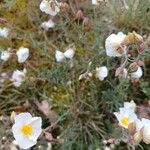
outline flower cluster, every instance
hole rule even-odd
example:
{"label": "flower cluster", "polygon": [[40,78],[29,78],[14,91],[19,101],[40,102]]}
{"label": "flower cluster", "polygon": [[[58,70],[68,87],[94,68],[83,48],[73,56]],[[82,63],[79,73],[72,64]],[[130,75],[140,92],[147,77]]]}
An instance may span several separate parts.
{"label": "flower cluster", "polygon": [[[42,2],[40,4],[40,10],[45,13],[53,17],[57,15],[57,13],[61,12],[60,11],[60,4],[55,0],[49,0],[51,1],[46,0],[42,0]],[[52,28],[56,25],[55,24],[52,19],[47,20],[49,21],[44,21],[41,25],[41,27],[47,31],[48,31],[49,28]]]}
{"label": "flower cluster", "polygon": [[63,62],[65,58],[70,59],[72,59],[74,57],[75,51],[75,47],[74,46],[72,47],[67,48],[65,52],[62,52],[58,50],[56,50],[55,55],[56,61],[59,62]]}
{"label": "flower cluster", "polygon": [[[112,34],[106,38],[105,45],[106,52],[107,56],[112,57],[118,57],[123,58],[125,59],[116,70],[116,71],[115,75],[126,79],[137,80],[137,81],[142,77],[143,73],[141,66],[145,65],[144,64],[143,61],[140,60],[140,54],[147,50],[148,46],[147,41],[144,42],[143,37],[135,32],[133,31],[132,33],[128,33],[127,35],[121,32],[120,32],[116,34]],[[135,59],[135,55],[137,55],[137,56]]]}
{"label": "flower cluster", "polygon": [[[139,59],[140,58],[140,54],[147,50],[148,46],[147,41],[145,43],[142,37],[140,35],[133,31],[132,33],[128,33],[127,35],[121,32],[120,32],[116,34],[112,34],[106,38],[105,43],[105,45],[106,55],[110,57],[118,57],[123,60],[121,62],[119,59],[120,67],[119,65],[115,72],[115,76],[118,77],[116,76],[126,79],[130,79],[135,82],[136,81],[137,81],[142,77],[143,73],[142,66],[144,66],[144,62]],[[102,81],[103,80],[108,76],[108,72],[107,66],[102,66],[100,67],[96,67],[95,72],[97,78]],[[80,75],[79,79],[86,78],[90,77],[88,76],[89,72],[91,74],[93,73],[89,71],[85,73],[81,75]],[[134,46],[136,46],[135,53],[137,52],[138,54],[137,58],[134,58],[132,55],[133,50],[134,52]],[[59,53],[58,54],[58,55],[60,59],[63,58],[63,54]],[[144,44],[145,46],[142,45]],[[132,48],[131,50],[129,49]],[[142,52],[141,50],[142,48]]]}
{"label": "flower cluster", "polygon": [[[28,59],[29,55],[29,49],[24,47],[20,47],[16,53],[12,52],[13,51],[9,48],[8,50],[2,51],[0,56],[1,60],[3,60],[5,62],[9,60],[9,58],[13,56],[14,55],[18,56],[17,57],[18,64],[19,63],[23,63]],[[12,75],[11,81],[12,81],[14,86],[17,87],[19,87],[24,80],[25,82],[25,78],[27,71],[24,67],[24,70],[23,71],[15,70]]]}
{"label": "flower cluster", "polygon": [[53,16],[57,15],[57,14],[60,10],[58,5],[59,5],[57,1],[56,0],[52,1],[54,0],[47,1],[49,0],[43,0],[40,5],[40,9],[43,13],[44,12],[49,15]]}
{"label": "flower cluster", "polygon": [[115,112],[114,114],[119,122],[119,126],[120,126],[128,130],[128,132],[132,135],[133,139],[137,145],[142,139],[146,144],[150,144],[150,120],[145,118],[143,118],[139,119],[136,114],[135,111],[136,113],[136,103],[135,105],[134,101],[130,101],[132,102],[126,102],[124,103],[124,107],[121,107],[119,110],[119,112]]}

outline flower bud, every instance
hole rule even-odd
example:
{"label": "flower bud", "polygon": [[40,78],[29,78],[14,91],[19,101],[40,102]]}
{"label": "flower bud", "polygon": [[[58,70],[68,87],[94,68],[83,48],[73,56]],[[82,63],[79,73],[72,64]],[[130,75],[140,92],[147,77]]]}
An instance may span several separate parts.
{"label": "flower bud", "polygon": [[60,2],[59,5],[59,9],[60,7],[61,11],[68,11],[70,9],[69,5],[65,2]]}
{"label": "flower bud", "polygon": [[85,16],[84,15],[82,11],[83,10],[78,10],[76,14],[76,19],[81,19]]}
{"label": "flower bud", "polygon": [[127,75],[128,73],[126,68],[125,68],[120,67],[116,69],[115,76],[119,76],[125,78],[127,78]]}
{"label": "flower bud", "polygon": [[140,132],[136,132],[133,137],[135,142],[138,143],[140,143],[142,139],[142,136]]}
{"label": "flower bud", "polygon": [[125,36],[124,43],[125,45],[136,44],[143,42],[143,37],[135,32],[134,30],[132,33],[130,31],[126,37]]}
{"label": "flower bud", "polygon": [[130,123],[128,126],[128,132],[132,135],[135,133],[136,129],[136,125],[133,121],[133,123]]}
{"label": "flower bud", "polygon": [[133,72],[137,71],[138,67],[138,64],[135,62],[134,62],[130,64],[129,67],[129,72]]}
{"label": "flower bud", "polygon": [[87,17],[85,17],[83,21],[83,26],[85,30],[85,31],[89,31],[91,28],[91,22],[89,18]]}
{"label": "flower bud", "polygon": [[148,46],[147,42],[144,42],[140,44],[138,51],[140,53],[144,52],[148,47]]}
{"label": "flower bud", "polygon": [[138,66],[144,66],[144,62],[140,60],[139,60],[136,62]]}
{"label": "flower bud", "polygon": [[14,121],[16,116],[16,112],[13,111],[11,114],[10,119],[13,123]]}

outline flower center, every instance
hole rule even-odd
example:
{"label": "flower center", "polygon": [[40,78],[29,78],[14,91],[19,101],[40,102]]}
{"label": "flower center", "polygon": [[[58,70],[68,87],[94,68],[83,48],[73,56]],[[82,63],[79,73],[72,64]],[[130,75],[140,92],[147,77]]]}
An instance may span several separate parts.
{"label": "flower center", "polygon": [[129,118],[127,117],[122,117],[121,122],[124,126],[128,126],[129,124]]}
{"label": "flower center", "polygon": [[23,125],[21,128],[21,132],[26,136],[30,136],[31,135],[33,131],[33,127],[31,125],[27,124]]}
{"label": "flower center", "polygon": [[121,48],[121,45],[118,43],[113,43],[112,47],[119,53],[122,54],[124,53],[123,45]]}
{"label": "flower center", "polygon": [[112,47],[117,50],[120,46],[120,44],[118,43],[114,43],[113,42]]}

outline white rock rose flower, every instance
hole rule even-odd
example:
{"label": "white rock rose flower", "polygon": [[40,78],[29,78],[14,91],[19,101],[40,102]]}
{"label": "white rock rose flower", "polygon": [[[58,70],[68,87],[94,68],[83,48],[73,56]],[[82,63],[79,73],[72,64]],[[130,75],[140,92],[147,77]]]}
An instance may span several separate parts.
{"label": "white rock rose flower", "polygon": [[108,71],[107,67],[103,66],[103,67],[96,68],[96,77],[100,79],[98,80],[102,80],[101,81],[105,79],[108,75]]}
{"label": "white rock rose flower", "polygon": [[126,108],[134,111],[134,113],[136,109],[136,105],[134,101],[133,100],[129,102],[124,102],[124,108]]}
{"label": "white rock rose flower", "polygon": [[21,63],[25,62],[29,56],[29,49],[24,47],[20,47],[16,54],[18,58],[18,62]]}
{"label": "white rock rose flower", "polygon": [[51,1],[53,0],[47,1],[49,0],[43,0],[40,4],[40,9],[41,11],[46,13],[47,14],[52,15],[50,16],[55,16],[60,10],[58,6],[58,5],[57,1]]}
{"label": "white rock rose flower", "polygon": [[143,73],[142,69],[139,65],[137,70],[138,71],[136,71],[132,73],[131,74],[131,78],[134,79],[138,79],[142,77]]}
{"label": "white rock rose flower", "polygon": [[97,0],[92,0],[92,4],[94,5],[98,5],[99,4]]}
{"label": "white rock rose flower", "polygon": [[56,50],[55,55],[56,61],[59,62],[63,62],[65,57],[63,52],[59,51],[60,50]]}
{"label": "white rock rose flower", "polygon": [[25,68],[23,71],[15,70],[12,75],[11,81],[12,81],[14,86],[17,87],[18,87],[23,83],[21,82],[25,81],[26,74],[27,72]]}
{"label": "white rock rose flower", "polygon": [[111,57],[119,57],[126,53],[125,49],[121,46],[121,43],[125,40],[123,39],[127,36],[121,32],[120,32],[116,34],[111,34],[106,40],[105,42],[106,54]]}
{"label": "white rock rose flower", "polygon": [[49,28],[53,28],[55,25],[55,24],[50,18],[49,20],[42,23],[41,26],[41,27],[47,31],[48,31]]}
{"label": "white rock rose flower", "polygon": [[142,118],[141,123],[142,121],[143,127],[143,133],[142,131],[143,140],[146,144],[150,144],[150,120],[148,119]]}
{"label": "white rock rose flower", "polygon": [[9,61],[8,60],[10,57],[10,53],[7,51],[2,51],[1,54],[1,60],[5,61]]}
{"label": "white rock rose flower", "polygon": [[136,131],[138,132],[142,129],[143,125],[142,121],[139,119],[137,119],[135,123],[136,125]]}
{"label": "white rock rose flower", "polygon": [[2,37],[7,38],[9,34],[9,30],[10,31],[8,28],[4,27],[5,28],[0,28],[0,37]]}
{"label": "white rock rose flower", "polygon": [[40,135],[42,131],[41,125],[42,127],[42,121],[41,117],[32,117],[30,113],[21,113],[15,117],[15,122],[13,126],[12,127],[12,131],[15,139],[20,148],[25,149],[27,149],[33,146],[37,143],[37,140]]}
{"label": "white rock rose flower", "polygon": [[64,53],[64,56],[67,58],[72,59],[74,57],[75,51],[73,48],[71,48],[67,49]]}
{"label": "white rock rose flower", "polygon": [[137,118],[137,117],[133,110],[132,110],[125,108],[120,108],[120,112],[115,112],[114,114],[118,120],[119,121],[119,125],[125,128],[128,128],[129,124],[132,123],[136,122]]}

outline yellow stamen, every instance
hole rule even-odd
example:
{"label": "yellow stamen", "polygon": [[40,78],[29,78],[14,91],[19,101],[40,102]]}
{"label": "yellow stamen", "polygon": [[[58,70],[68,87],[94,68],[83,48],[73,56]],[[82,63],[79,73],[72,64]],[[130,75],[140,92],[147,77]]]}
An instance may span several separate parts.
{"label": "yellow stamen", "polygon": [[112,46],[114,49],[118,49],[120,46],[120,44],[118,43],[113,43]]}
{"label": "yellow stamen", "polygon": [[32,135],[33,129],[31,125],[27,124],[23,125],[21,128],[21,132],[26,136],[28,136]]}
{"label": "yellow stamen", "polygon": [[122,117],[121,122],[124,126],[128,126],[129,124],[129,118],[127,117]]}

